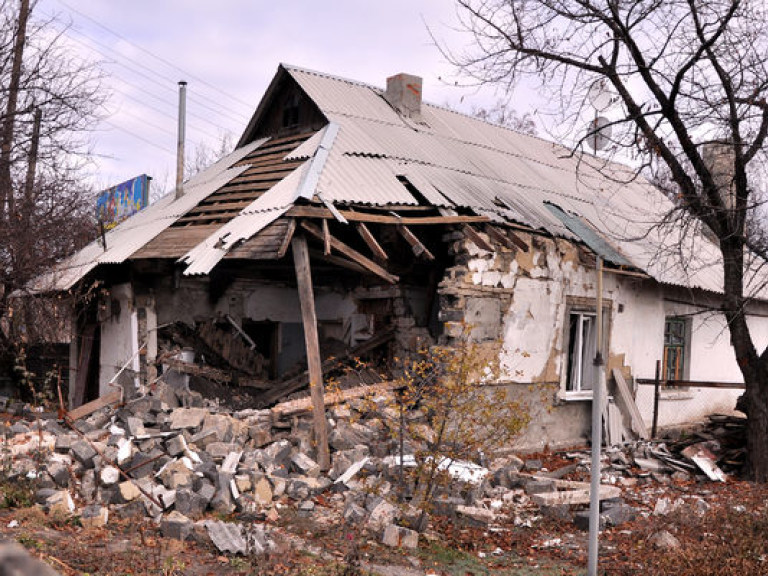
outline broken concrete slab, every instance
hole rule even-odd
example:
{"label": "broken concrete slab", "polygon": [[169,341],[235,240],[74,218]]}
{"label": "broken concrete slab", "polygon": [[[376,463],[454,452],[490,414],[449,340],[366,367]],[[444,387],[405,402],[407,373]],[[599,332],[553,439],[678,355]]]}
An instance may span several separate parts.
{"label": "broken concrete slab", "polygon": [[175,408],[170,414],[170,430],[191,429],[200,427],[204,419],[209,412],[206,408]]}
{"label": "broken concrete slab", "polygon": [[390,547],[414,549],[418,548],[419,533],[415,531],[401,526],[390,524],[385,527],[384,533],[382,539],[382,543]]}

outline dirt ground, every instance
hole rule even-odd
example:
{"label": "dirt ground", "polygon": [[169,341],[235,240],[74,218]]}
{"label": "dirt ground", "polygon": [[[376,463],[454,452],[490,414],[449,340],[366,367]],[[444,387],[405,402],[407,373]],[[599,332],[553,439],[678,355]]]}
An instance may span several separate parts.
{"label": "dirt ground", "polygon": [[[256,558],[222,555],[201,537],[183,543],[161,537],[157,526],[150,519],[110,519],[106,528],[84,529],[78,518],[48,515],[18,496],[18,487],[0,486],[0,537],[17,540],[31,553],[65,575],[117,576],[121,575],[206,576],[233,575],[281,575],[348,576],[374,574],[379,576],[466,575],[574,575],[585,573],[588,534],[578,530],[572,521],[539,515],[531,522],[516,523],[512,512],[506,521],[489,528],[459,526],[449,518],[434,517],[417,550],[402,550],[385,547],[373,535],[341,524],[323,497],[317,497],[315,512],[302,517],[291,500],[283,500],[279,518],[271,527],[278,551]],[[600,571],[606,575],[646,574],[685,576],[768,575],[768,487],[731,479],[726,483],[651,480],[641,485],[623,489],[623,499],[639,511],[636,519],[601,532]],[[652,544],[652,536],[665,529],[679,540],[679,548],[659,549]],[[655,504],[661,497],[673,502],[675,510],[665,515],[653,515]],[[537,455],[554,468],[562,461],[558,455]],[[17,496],[9,501],[5,496],[14,490]],[[235,514],[227,520],[245,520]]]}

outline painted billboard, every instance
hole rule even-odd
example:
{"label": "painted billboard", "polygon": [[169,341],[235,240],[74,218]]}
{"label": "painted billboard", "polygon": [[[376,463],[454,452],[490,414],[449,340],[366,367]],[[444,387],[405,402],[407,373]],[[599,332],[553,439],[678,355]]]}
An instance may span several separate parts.
{"label": "painted billboard", "polygon": [[104,229],[110,229],[147,206],[149,197],[149,183],[151,178],[144,174],[110,188],[101,193],[97,199],[96,215],[99,222],[103,223]]}

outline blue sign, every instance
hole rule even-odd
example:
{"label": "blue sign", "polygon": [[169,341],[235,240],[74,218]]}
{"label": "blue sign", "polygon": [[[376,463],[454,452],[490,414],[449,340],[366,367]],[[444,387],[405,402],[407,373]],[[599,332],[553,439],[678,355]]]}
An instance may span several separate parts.
{"label": "blue sign", "polygon": [[102,223],[105,229],[110,229],[139,211],[148,205],[149,191],[148,192],[150,178],[145,174],[137,177],[107,189],[98,196],[96,211],[97,220]]}

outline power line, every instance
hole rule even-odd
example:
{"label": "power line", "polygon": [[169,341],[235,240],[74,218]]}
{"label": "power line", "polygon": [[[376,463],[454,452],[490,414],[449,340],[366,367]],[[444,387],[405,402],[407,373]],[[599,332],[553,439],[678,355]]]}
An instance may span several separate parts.
{"label": "power line", "polygon": [[[151,73],[163,82],[167,81],[166,77],[151,68],[145,68],[146,71],[132,67],[125,63],[118,60],[112,60],[113,63],[126,69],[136,75],[144,78],[163,89],[171,92],[175,94],[175,90],[171,87],[164,83],[157,84],[147,73]],[[188,93],[192,101],[216,114],[227,117],[234,122],[243,123],[247,122],[248,117],[242,116],[235,116],[226,109],[218,110],[201,102],[197,101],[195,92],[190,91]],[[120,53],[112,47],[100,42],[79,30],[71,29],[76,33],[86,38],[90,41],[108,50],[116,55],[120,59],[126,60],[139,66],[143,66],[142,64]],[[97,53],[106,58],[111,58],[109,55],[97,49],[93,46],[74,37],[65,31],[64,33],[73,41],[89,50]],[[121,77],[122,81],[143,91],[147,94],[164,103],[168,103],[168,101],[150,92],[145,90],[143,86],[137,85]],[[219,127],[216,123],[189,110],[189,115],[197,118],[214,126]]]}
{"label": "power line", "polygon": [[84,13],[74,8],[63,0],[58,0],[59,3],[71,11],[92,22],[99,27],[111,34],[124,41],[168,66],[201,83],[213,90],[221,94],[247,108],[252,110],[252,104],[238,98],[228,93],[183,69],[164,58],[135,43]]}

